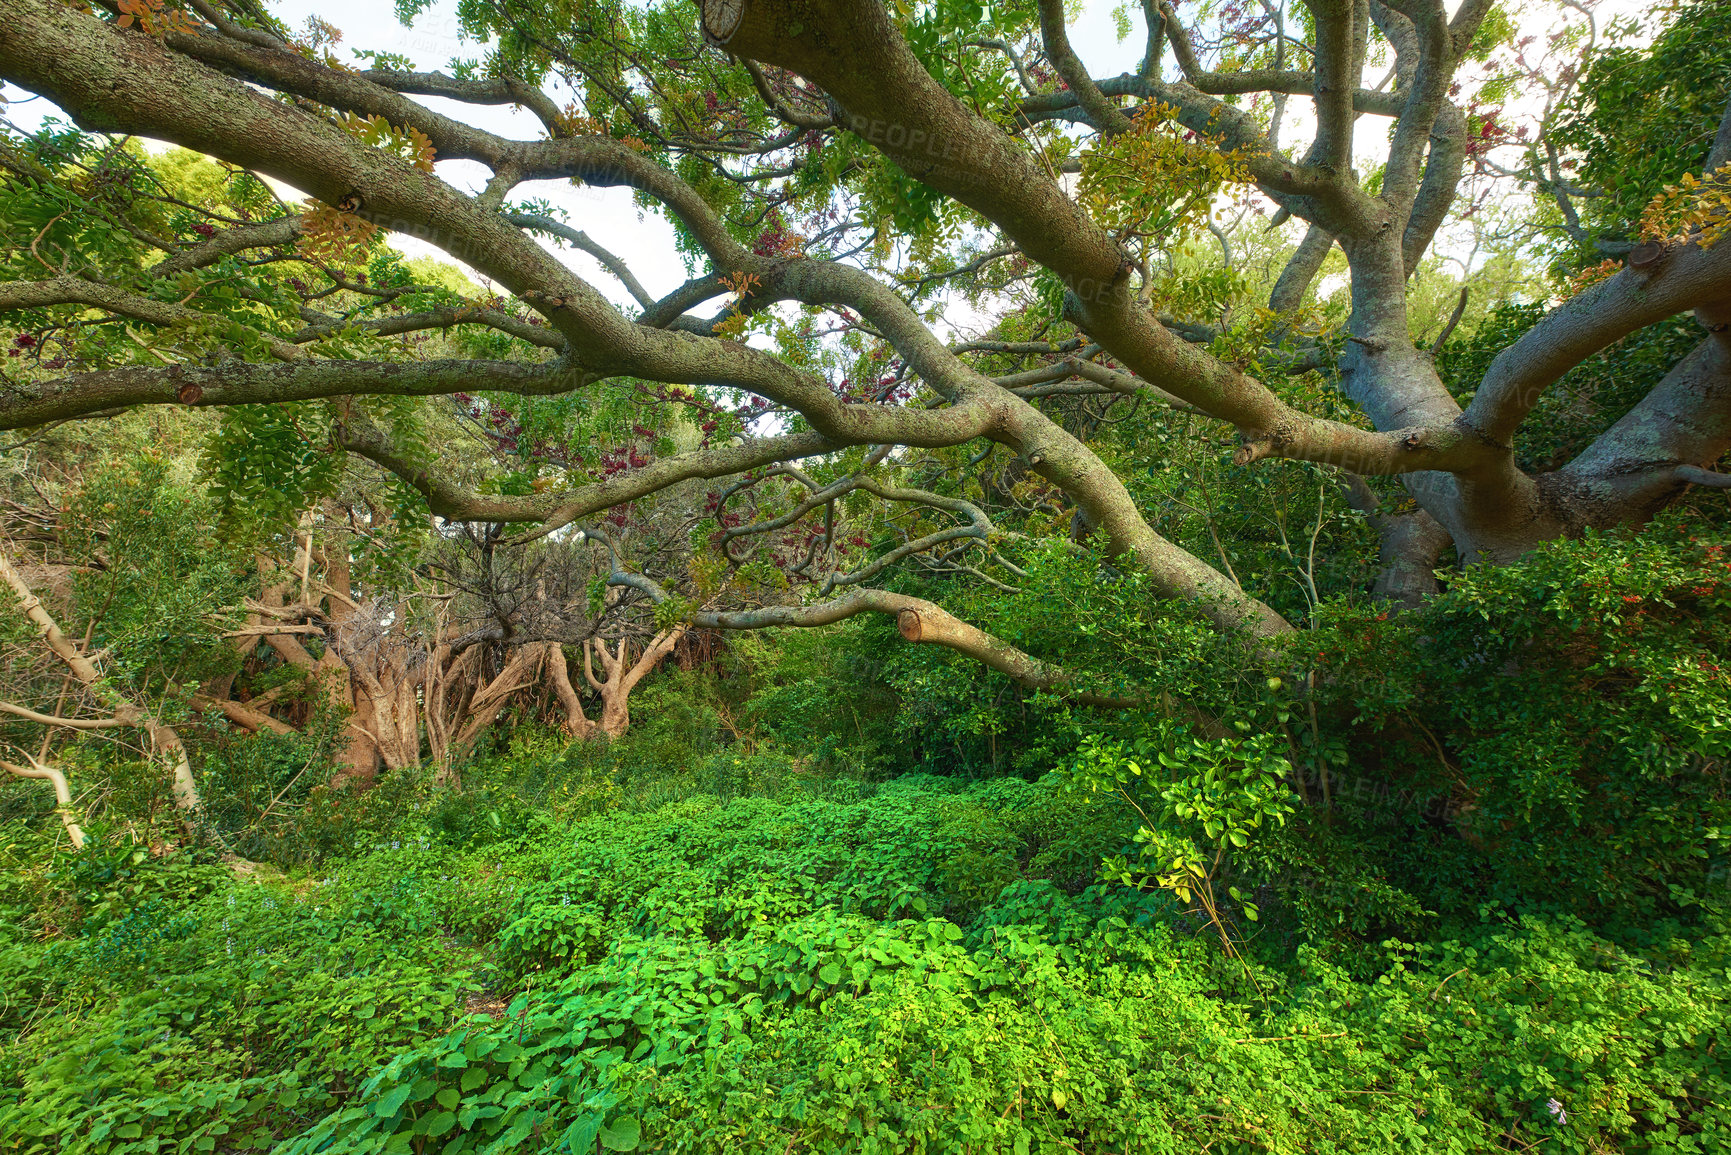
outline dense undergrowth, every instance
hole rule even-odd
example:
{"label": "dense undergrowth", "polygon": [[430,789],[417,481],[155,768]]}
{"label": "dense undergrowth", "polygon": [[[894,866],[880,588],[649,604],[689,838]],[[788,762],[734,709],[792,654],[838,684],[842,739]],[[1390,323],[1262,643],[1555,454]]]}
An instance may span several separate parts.
{"label": "dense undergrowth", "polygon": [[[795,603],[819,539],[738,564],[745,528],[798,530],[770,473],[714,491],[669,489],[604,513],[623,532],[522,549],[504,526],[439,524],[412,487],[334,452],[373,421],[413,458],[447,458],[478,494],[520,501],[671,455],[780,418],[702,387],[667,392],[635,382],[615,399],[458,394],[451,410],[385,402],[169,408],[23,433],[0,456],[0,540],[102,675],[83,702],[25,614],[0,614],[0,754],[50,761],[71,783],[62,813],[42,779],[0,774],[0,1152],[426,1155],[604,1152],[1125,1155],[1541,1152],[1545,1155],[1711,1155],[1731,1150],[1731,513],[1722,488],[1697,484],[1619,530],[1581,532],[1494,567],[1445,550],[1397,601],[1374,598],[1388,528],[1416,510],[1416,486],[1273,457],[1245,464],[1218,424],[1187,407],[1050,393],[1044,411],[1093,451],[1154,530],[1302,629],[1250,647],[1124,561],[1030,456],[959,446],[881,459],[883,484],[928,486],[937,499],[877,511],[830,487],[866,447],[825,455],[805,485],[827,497],[822,550],[888,591],[924,597],[1067,675],[1042,693],[869,615],[813,631],[699,632],[637,688],[619,740],[567,743],[548,687],[525,681],[471,747],[435,746],[427,673],[397,683],[409,723],[400,754],[367,790],[339,786],[360,697],[321,693],[310,671],[338,650],[338,627],[260,641],[259,595],[353,603],[410,668],[486,625],[485,669],[502,673],[529,637],[629,641],[690,610]],[[1731,81],[1731,3],[1656,4],[1653,36],[1607,21],[1602,50],[1551,92],[1553,165],[1532,214],[1476,194],[1487,232],[1466,285],[1429,260],[1411,270],[1414,337],[1463,406],[1533,325],[1640,239],[1656,194],[1707,165]],[[138,242],[275,218],[266,184],[191,153],[148,153],[50,124],[18,145],[0,196],[14,277],[37,283],[53,248],[93,259],[106,289],[145,285]],[[1260,225],[1217,232],[1229,269],[1172,248],[1157,305],[1220,323],[1213,349],[1301,411],[1362,425],[1335,359],[1345,298],[1323,294],[1293,318],[1264,309],[1289,243]],[[312,295],[276,258],[223,266],[153,302],[229,324],[320,301],[349,326],[309,347],[324,353],[503,358],[528,350],[500,328],[377,348],[358,326],[373,310],[514,308],[448,265],[400,261],[379,234],[363,269]],[[1614,340],[1537,394],[1511,445],[1517,465],[1538,475],[1567,465],[1633,413],[1704,340],[1698,319],[1678,316]],[[130,366],[167,328],[99,323],[73,303],[8,318],[12,373]],[[926,262],[936,204],[911,176],[880,180],[844,136],[818,158],[822,132],[798,134],[807,194],[851,173]],[[807,319],[774,339],[851,399],[912,378],[851,323],[823,344]],[[1060,279],[1029,265],[1030,302],[993,321],[994,342],[1072,348]],[[179,815],[157,742],[88,715],[124,697],[183,737],[202,802]],[[1520,126],[1499,107],[1528,74],[1525,57],[1468,111],[1475,164]],[[965,502],[995,519],[982,572],[933,513]],[[609,599],[603,575],[625,567],[674,591],[660,606]],[[807,243],[779,206],[746,241],[762,256]],[[195,686],[268,711],[263,731],[196,705]],[[175,325],[171,345],[190,364],[222,347],[205,325]],[[769,322],[743,272],[725,324]],[[689,85],[682,49],[630,54],[683,73],[658,99]],[[919,5],[921,36],[976,6]],[[720,170],[681,172],[731,204],[739,192]],[[134,0],[140,38],[177,6]],[[739,106],[723,91],[704,112],[735,133]],[[391,125],[349,116],[345,127],[376,141]],[[585,22],[582,55],[619,47]],[[941,545],[940,565],[903,555],[920,540]],[[963,70],[976,109],[996,100]]]}
{"label": "dense undergrowth", "polygon": [[0,952],[0,1147],[20,1151],[1071,1151],[1496,1151],[1541,1143],[1551,1151],[1715,1151],[1731,1137],[1726,1017],[1731,940],[1723,923],[1656,925],[1615,942],[1567,915],[1456,918],[1420,945],[1389,940],[1347,953],[1249,936],[1242,961],[1226,955],[1170,895],[1099,884],[1098,862],[1125,839],[1124,814],[1052,779],[976,783],[917,776],[877,785],[803,775],[790,759],[765,756],[710,793],[595,788],[563,811],[520,801],[505,763],[465,796],[422,793],[417,810],[358,854],[317,867],[236,877],[226,868],[126,848],[44,860],[15,844],[1,897],[11,939]]}
{"label": "dense undergrowth", "polygon": [[[1731,928],[1725,897],[1731,685],[1713,657],[1726,649],[1724,531],[1680,515],[1639,536],[1593,536],[1541,550],[1518,566],[1468,571],[1422,611],[1398,616],[1351,597],[1326,605],[1290,661],[1315,688],[1203,665],[1172,666],[1191,698],[1233,725],[1223,737],[1143,714],[1083,715],[1050,698],[1007,699],[1000,684],[864,629],[781,638],[770,662],[740,643],[706,669],[667,673],[643,688],[639,721],[621,742],[571,745],[520,716],[463,769],[460,791],[397,772],[362,794],[328,791],[315,734],[207,742],[199,753],[211,832],[201,850],[168,850],[147,767],[124,760],[80,762],[91,845],[71,853],[45,792],[22,780],[0,787],[0,1151],[179,1152],[903,1152],[1718,1152],[1731,1144]],[[1084,611],[1123,621],[1136,591],[1078,581]],[[222,839],[259,865],[243,874],[217,861]],[[1055,639],[1068,609],[1055,595],[1045,609]],[[1143,677],[1160,680],[1155,637]]]}

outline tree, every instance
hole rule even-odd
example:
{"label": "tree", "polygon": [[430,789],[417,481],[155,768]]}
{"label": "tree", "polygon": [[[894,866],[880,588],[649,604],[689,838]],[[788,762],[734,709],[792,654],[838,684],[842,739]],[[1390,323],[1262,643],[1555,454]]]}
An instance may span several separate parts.
{"label": "tree", "polygon": [[126,433],[110,429],[109,456],[90,460],[74,450],[59,458],[52,479],[40,467],[23,473],[35,502],[27,504],[7,495],[5,536],[0,539],[0,617],[9,636],[0,709],[10,727],[0,741],[12,748],[8,770],[56,782],[57,739],[70,735],[127,743],[141,736],[144,761],[167,772],[168,794],[184,832],[195,835],[206,824],[191,757],[183,733],[187,693],[180,683],[215,676],[233,660],[230,647],[211,622],[211,613],[243,588],[236,575],[242,556],[213,540],[206,519],[210,504],[171,479],[168,458],[155,450],[125,459]]}
{"label": "tree", "polygon": [[[956,648],[1037,687],[1063,687],[1073,676],[961,621],[934,603],[867,584],[911,557],[1009,586],[1012,534],[966,497],[894,483],[919,455],[1009,453],[1017,479],[1072,513],[1066,535],[1266,656],[1295,625],[1238,578],[1157,531],[1110,452],[1089,438],[1087,402],[1165,406],[1236,435],[1238,465],[1298,461],[1336,472],[1380,533],[1387,589],[1422,595],[1448,547],[1464,562],[1505,563],[1560,535],[1643,523],[1690,485],[1724,486],[1710,467],[1731,445],[1731,262],[1722,233],[1729,130],[1721,129],[1698,181],[1653,207],[1625,264],[1551,311],[1493,359],[1463,408],[1409,328],[1407,284],[1449,218],[1476,127],[1455,97],[1457,74],[1499,35],[1489,4],[1323,0],[1187,23],[1170,3],[1141,6],[1147,52],[1137,73],[1097,81],[1068,44],[1062,0],[994,7],[765,0],[683,7],[465,5],[465,27],[491,44],[484,69],[419,74],[376,52],[362,71],[335,58],[327,28],[297,38],[249,0],[202,1],[135,19],[38,0],[5,0],[0,76],[54,102],[90,131],[165,139],[229,165],[241,204],[227,212],[192,211],[155,194],[102,142],[51,130],[8,144],[11,263],[0,295],[37,367],[0,397],[0,426],[20,428],[141,405],[270,406],[396,474],[446,520],[536,523],[543,536],[695,479],[786,480],[766,533],[826,519],[804,538],[810,557],[768,557],[757,574],[724,552],[726,581],[751,579],[762,609],[700,610],[701,590],[673,591],[620,567],[608,579],[695,626],[817,625],[865,611],[895,614],[904,638]],[[1516,463],[1512,438],[1558,376],[1624,336],[1692,308],[1708,332],[1630,411],[1566,463],[1536,475]],[[1207,227],[1214,198],[1236,188],[1307,226],[1255,323],[1219,326],[1221,291],[1169,272],[1169,250]],[[625,188],[672,220],[698,275],[658,301],[616,257],[537,203],[507,201],[519,186],[556,179]],[[425,412],[405,399],[460,395],[534,439],[539,428],[628,434],[599,456],[530,445],[528,471],[470,486],[428,446]],[[411,280],[376,247],[380,229],[420,236],[470,265],[511,296],[465,301]],[[870,558],[839,537],[843,500],[943,519]],[[1351,279],[1338,356],[1303,311],[1308,288],[1337,247]],[[427,107],[413,95],[530,109],[543,138],[513,141]],[[979,340],[945,341],[925,315],[948,295],[972,294],[1003,314]],[[637,301],[628,316],[553,254],[548,240],[592,253]],[[1388,122],[1390,143],[1374,174],[1358,173],[1352,135],[1361,116]],[[276,431],[237,417],[228,465],[242,479]],[[259,475],[277,490],[317,488],[324,458],[316,453]],[[478,162],[492,174],[482,193],[463,194],[434,171],[439,160]],[[454,334],[436,357],[380,357],[391,341],[432,331]],[[257,194],[255,172],[311,194],[300,210]],[[1315,133],[1301,149],[1288,140],[1290,104],[1308,99]],[[1404,512],[1364,478],[1398,479],[1414,507]],[[1351,402],[1339,403],[1303,373],[1322,368]],[[1392,63],[1392,88],[1366,84],[1373,58]],[[725,293],[732,304],[707,319],[688,311]],[[562,109],[546,91],[557,80],[579,98]],[[732,533],[719,493],[714,536]],[[808,579],[817,601],[786,592]]]}
{"label": "tree", "polygon": [[[450,537],[410,547],[417,572],[389,574],[368,563],[367,544],[395,533],[394,519],[365,494],[354,502],[328,499],[301,517],[290,560],[259,557],[260,593],[247,600],[245,624],[231,631],[250,690],[243,700],[234,697],[236,670],[209,681],[189,701],[249,732],[293,733],[327,710],[345,718],[333,785],[370,786],[380,771],[420,766],[424,741],[437,781],[459,784],[457,768],[507,707],[546,682],[561,706],[566,732],[579,740],[621,737],[629,724],[628,695],[685,632],[678,624],[655,634],[636,661],[625,661],[633,626],[615,605],[590,613],[587,584],[598,574],[584,545],[550,543],[499,552],[503,525],[458,526]],[[583,652],[583,677],[601,698],[601,719],[590,721],[567,668],[566,643]],[[590,654],[606,676],[596,679]]]}

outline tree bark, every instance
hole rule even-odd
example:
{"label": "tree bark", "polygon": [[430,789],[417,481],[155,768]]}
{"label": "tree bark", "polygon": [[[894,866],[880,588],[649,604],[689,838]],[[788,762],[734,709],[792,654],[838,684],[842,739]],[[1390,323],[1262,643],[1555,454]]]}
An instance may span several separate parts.
{"label": "tree bark", "polygon": [[548,644],[547,666],[552,684],[565,715],[565,728],[569,736],[580,741],[585,741],[595,736],[599,728],[597,723],[589,719],[584,712],[580,695],[571,682],[568,665],[562,644],[553,642]]}
{"label": "tree bark", "polygon": [[[609,740],[619,739],[627,732],[630,723],[629,698],[636,685],[673,649],[688,627],[682,623],[654,635],[635,662],[628,662],[628,642],[623,638],[618,641],[615,651],[610,652],[604,639],[591,639],[585,649],[584,677],[602,698],[599,732]],[[591,651],[602,666],[605,679],[596,679],[590,659]]]}
{"label": "tree bark", "polygon": [[143,729],[149,736],[156,751],[169,764],[172,774],[172,792],[182,825],[189,837],[196,837],[202,807],[186,748],[175,730],[158,722],[151,715],[106,684],[95,666],[63,632],[41,601],[29,588],[4,552],[0,549],[0,578],[18,598],[20,611],[34,624],[44,645],[61,660],[78,680],[109,706],[115,719],[125,724]]}
{"label": "tree bark", "polygon": [[470,698],[463,723],[451,740],[435,775],[435,781],[461,787],[455,764],[469,753],[481,735],[495,720],[512,695],[532,684],[547,656],[548,644],[531,644],[517,648],[498,675]]}
{"label": "tree bark", "polygon": [[82,849],[85,843],[85,835],[73,814],[71,798],[67,781],[62,771],[33,760],[30,766],[23,766],[7,761],[0,760],[0,767],[16,777],[46,780],[50,782],[56,797],[56,811],[75,849]]}

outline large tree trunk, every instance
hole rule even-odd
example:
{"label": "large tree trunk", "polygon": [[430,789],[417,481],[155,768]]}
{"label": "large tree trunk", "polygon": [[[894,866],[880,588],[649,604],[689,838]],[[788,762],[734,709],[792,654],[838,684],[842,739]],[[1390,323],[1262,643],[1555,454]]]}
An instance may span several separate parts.
{"label": "large tree trunk", "polygon": [[[413,768],[420,763],[420,708],[415,696],[419,678],[412,644],[402,636],[402,626],[409,621],[409,606],[401,601],[394,607],[392,629],[381,628],[377,606],[362,604],[355,596],[346,547],[319,550],[324,576],[317,589],[329,600],[331,628],[327,634],[327,657],[345,668],[354,711],[349,724],[357,733],[351,741],[350,757],[358,757],[360,765],[352,775],[337,775],[347,782],[370,785],[379,763],[392,770]],[[357,751],[354,745],[370,741],[372,760],[364,746]]]}
{"label": "large tree trunk", "polygon": [[[599,730],[609,740],[620,738],[630,726],[629,696],[639,682],[672,650],[687,629],[686,624],[679,624],[654,636],[634,663],[629,662],[628,641],[619,639],[615,652],[610,652],[604,639],[591,639],[585,649],[584,677],[602,698],[602,706]],[[604,680],[596,678],[590,658],[591,652],[600,663],[606,676]]]}
{"label": "large tree trunk", "polygon": [[[311,677],[325,708],[340,711],[348,715],[339,743],[336,759],[338,767],[331,780],[331,786],[367,788],[375,780],[381,760],[379,744],[374,735],[371,701],[355,693],[348,667],[328,640],[324,654],[316,661],[296,635],[286,632],[265,634],[265,641],[284,662]],[[258,564],[263,586],[258,604],[267,611],[287,609],[291,578],[269,581],[276,564],[260,556]],[[309,543],[303,541],[293,559],[292,570],[310,577]],[[219,704],[218,708],[229,714],[228,708]]]}
{"label": "large tree trunk", "polygon": [[589,719],[584,712],[580,696],[570,680],[568,664],[562,644],[549,642],[547,664],[551,682],[566,716],[565,729],[572,738],[579,740],[587,740],[595,736],[599,730],[598,723]]}
{"label": "large tree trunk", "polygon": [[[437,662],[429,663],[429,686],[425,696],[429,713],[429,739],[438,730],[442,737],[434,744],[435,782],[460,788],[461,782],[456,766],[468,753],[515,693],[533,684],[547,658],[549,648],[557,649],[557,643],[535,643],[517,648],[498,675],[476,690],[472,684],[478,675],[469,675],[470,686],[452,685],[468,669],[478,669],[480,662],[468,660],[479,653],[478,647],[467,650],[442,673],[440,687],[431,684]],[[452,733],[443,721],[435,726],[432,715],[436,707],[452,689],[467,698],[464,708],[455,716],[463,719]]]}

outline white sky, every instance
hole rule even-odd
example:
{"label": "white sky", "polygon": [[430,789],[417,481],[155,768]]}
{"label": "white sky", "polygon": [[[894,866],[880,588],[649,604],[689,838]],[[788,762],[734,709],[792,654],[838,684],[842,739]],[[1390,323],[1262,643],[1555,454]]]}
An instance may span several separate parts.
{"label": "white sky", "polygon": [[[511,199],[539,198],[559,205],[569,212],[569,223],[624,259],[651,293],[660,297],[686,280],[668,223],[633,206],[629,190],[576,187],[565,181],[542,181],[518,186]],[[341,29],[344,38],[336,53],[345,60],[356,47],[408,56],[420,70],[448,69],[452,57],[478,57],[478,45],[460,39],[453,0],[442,0],[407,29],[397,21],[391,0],[277,0],[272,10],[294,28],[314,14]],[[1072,42],[1094,76],[1105,77],[1136,69],[1142,53],[1142,32],[1138,22],[1126,41],[1119,43],[1112,16],[1113,0],[1090,0],[1072,26]],[[430,106],[502,135],[534,140],[542,128],[531,114],[507,107],[461,105],[435,98],[418,98]],[[601,292],[624,307],[631,303],[623,288],[588,255],[562,249],[563,258]],[[4,94],[13,102],[6,115],[26,130],[58,110],[8,85]],[[440,176],[467,191],[480,191],[487,171],[477,162],[447,161],[436,164]],[[1386,147],[1386,119],[1366,116],[1360,120],[1355,151],[1361,162]],[[1602,0],[1597,6],[1601,29],[1612,16],[1640,12],[1645,6],[1637,0]],[[1555,0],[1542,0],[1534,14],[1523,20],[1523,31],[1541,32],[1556,20]],[[410,255],[438,252],[424,243],[398,235],[392,242]],[[1289,122],[1284,139],[1304,139],[1309,130],[1297,114]],[[1296,112],[1308,108],[1308,102],[1295,98],[1288,106]]]}

